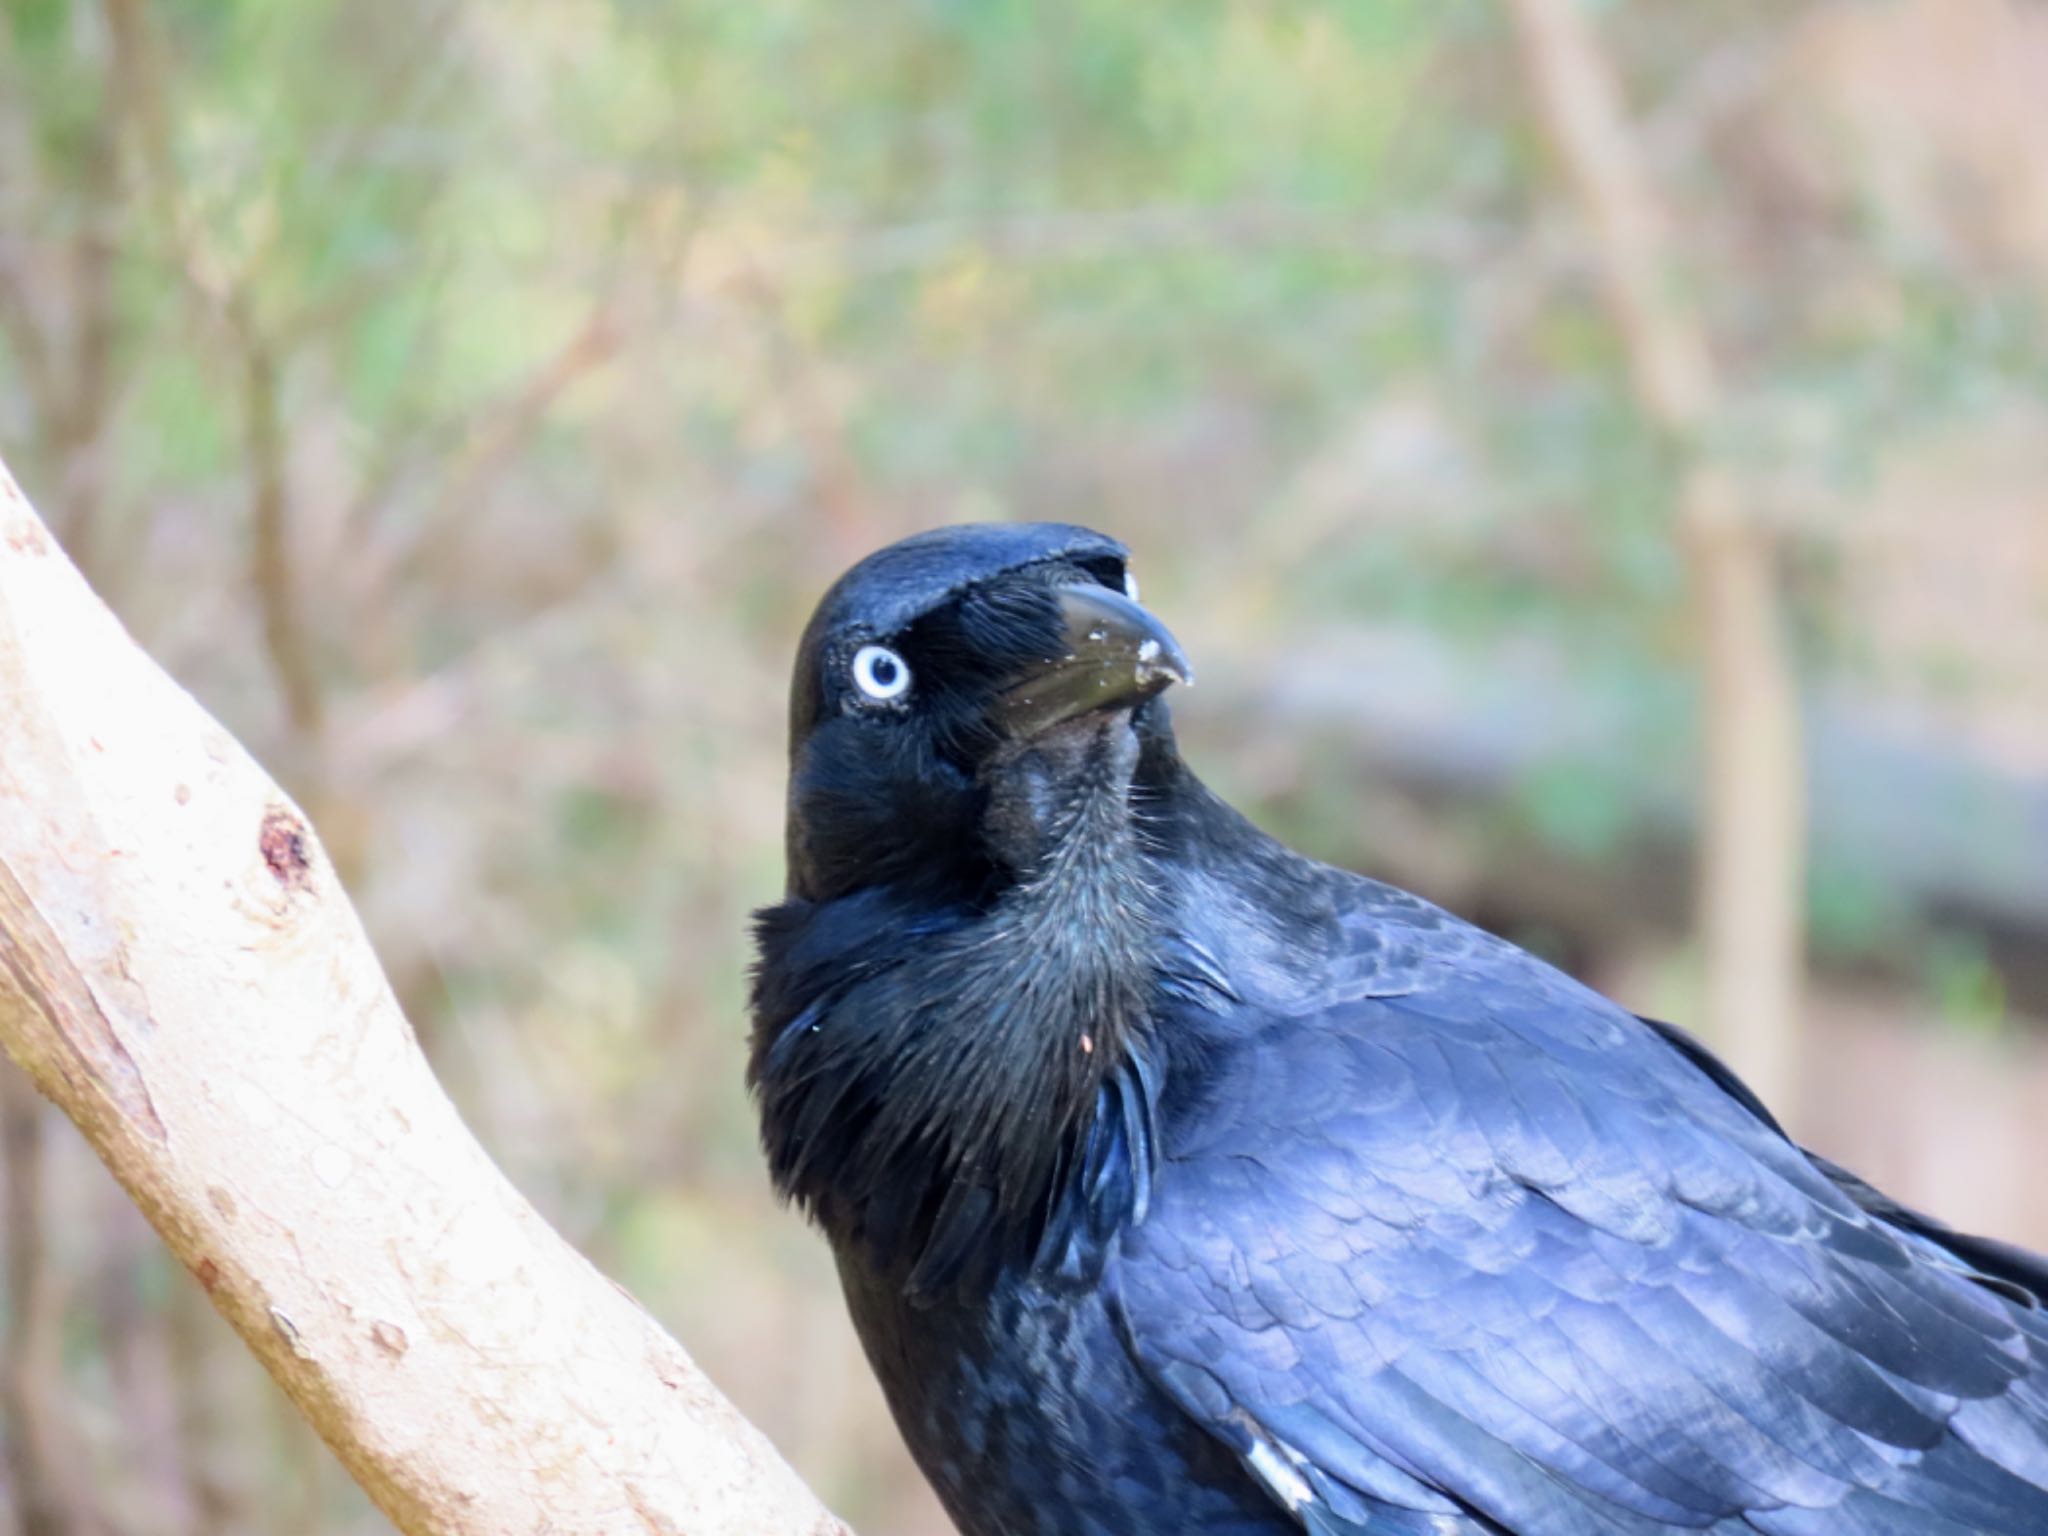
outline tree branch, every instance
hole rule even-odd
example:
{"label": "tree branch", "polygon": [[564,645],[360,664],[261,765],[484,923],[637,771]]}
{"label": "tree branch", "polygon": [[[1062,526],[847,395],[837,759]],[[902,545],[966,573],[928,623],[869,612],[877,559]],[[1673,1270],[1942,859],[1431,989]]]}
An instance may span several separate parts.
{"label": "tree branch", "polygon": [[434,1079],[309,825],[249,756],[125,636],[0,468],[0,1043],[77,1125],[211,1299],[375,1500],[408,1536],[534,1532],[845,1536],[841,1527],[646,1313],[557,1236],[488,1159]]}
{"label": "tree branch", "polygon": [[243,349],[246,448],[251,487],[251,577],[258,601],[264,645],[283,700],[289,734],[305,757],[317,759],[324,722],[323,699],[302,615],[291,546],[290,503],[280,412],[278,368],[269,348],[250,323],[236,327]]}
{"label": "tree branch", "polygon": [[1606,302],[1619,333],[1640,411],[1681,454],[1680,528],[1698,604],[1706,683],[1706,762],[1699,898],[1707,971],[1706,1030],[1767,1101],[1788,1109],[1793,1099],[1804,933],[1805,773],[1795,674],[1781,616],[1774,542],[1769,529],[1747,511],[1727,473],[1702,457],[1699,441],[1720,406],[1721,388],[1703,323],[1676,285],[1666,219],[1628,126],[1619,87],[1595,34],[1573,0],[1510,0],[1540,113],[1589,223]]}

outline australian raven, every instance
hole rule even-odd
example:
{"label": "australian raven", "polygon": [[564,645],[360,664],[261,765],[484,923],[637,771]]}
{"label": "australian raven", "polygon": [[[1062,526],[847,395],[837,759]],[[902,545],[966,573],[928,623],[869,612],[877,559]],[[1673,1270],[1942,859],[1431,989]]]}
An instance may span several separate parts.
{"label": "australian raven", "polygon": [[1190,669],[1170,633],[1139,604],[1120,543],[1070,525],[989,525],[937,530],[871,555],[829,591],[800,643],[792,696],[786,900],[759,915],[751,1077],[773,1178],[828,1234],[854,1320],[904,1436],[958,1525],[972,1536],[1158,1536],[1182,1532],[1388,1536],[2042,1536],[2048,1526],[2048,1260],[1946,1230],[1795,1145],[1730,1071],[1678,1031],[1636,1018],[1538,960],[1402,891],[1301,858],[1258,831],[1202,786],[1180,759],[1160,692]]}

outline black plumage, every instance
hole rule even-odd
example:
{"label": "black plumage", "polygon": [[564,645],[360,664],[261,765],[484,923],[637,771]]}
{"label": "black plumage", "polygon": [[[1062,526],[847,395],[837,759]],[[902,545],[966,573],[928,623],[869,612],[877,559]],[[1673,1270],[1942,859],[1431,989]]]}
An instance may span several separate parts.
{"label": "black plumage", "polygon": [[1951,1232],[1793,1144],[1744,1086],[1689,1037],[1630,1015],[1527,954],[1396,889],[1306,860],[1267,838],[1208,792],[1180,761],[1160,691],[1188,669],[1172,639],[1126,592],[1125,550],[1078,527],[1005,525],[940,530],[872,555],[828,593],[801,644],[792,693],[788,897],[759,916],[751,1074],[773,1177],[831,1239],[855,1323],[911,1450],[969,1536],[1129,1536],[1182,1531],[1460,1536],[2028,1536],[2048,1526],[2048,1263],[2019,1249]]}

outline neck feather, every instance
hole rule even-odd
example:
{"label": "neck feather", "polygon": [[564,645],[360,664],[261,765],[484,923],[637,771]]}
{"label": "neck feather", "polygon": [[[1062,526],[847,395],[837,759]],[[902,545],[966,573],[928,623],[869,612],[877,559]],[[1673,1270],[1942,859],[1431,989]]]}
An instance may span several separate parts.
{"label": "neck feather", "polygon": [[1062,771],[1068,790],[1048,813],[1025,773],[1008,777],[1035,806],[1008,813],[1001,792],[991,794],[990,841],[1007,847],[1019,874],[985,909],[912,910],[881,889],[822,904],[791,902],[761,915],[751,1079],[760,1101],[764,1138],[779,1189],[811,1210],[842,1250],[849,1245],[925,1299],[985,1279],[993,1264],[1025,1262],[1080,1273],[1119,1221],[1141,1211],[1150,1171],[1156,1081],[1149,1019],[1160,908],[1132,817],[1128,771],[1098,773]]}

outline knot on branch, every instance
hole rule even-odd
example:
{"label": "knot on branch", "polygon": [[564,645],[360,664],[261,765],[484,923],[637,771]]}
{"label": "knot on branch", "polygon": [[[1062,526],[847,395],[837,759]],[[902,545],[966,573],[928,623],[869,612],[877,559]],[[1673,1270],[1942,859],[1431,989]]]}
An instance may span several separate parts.
{"label": "knot on branch", "polygon": [[283,806],[272,806],[264,815],[259,836],[259,845],[266,865],[278,882],[293,891],[310,891],[312,887],[308,834],[303,821]]}

